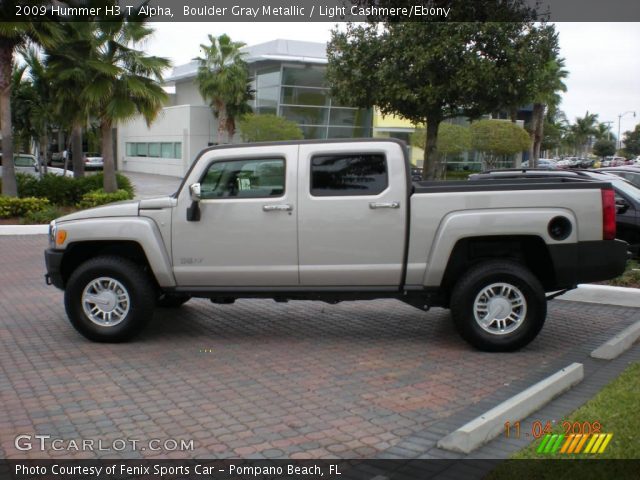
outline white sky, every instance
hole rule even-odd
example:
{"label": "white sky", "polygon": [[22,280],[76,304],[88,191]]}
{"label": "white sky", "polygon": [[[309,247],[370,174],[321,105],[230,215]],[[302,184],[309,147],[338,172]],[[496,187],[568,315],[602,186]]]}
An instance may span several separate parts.
{"label": "white sky", "polygon": [[[586,111],[597,113],[600,122],[613,121],[612,132],[617,135],[619,114],[631,110],[636,112],[636,118],[630,113],[621,118],[621,132],[632,129],[640,120],[640,23],[556,23],[560,38],[561,54],[565,59],[569,76],[565,82],[568,88],[561,106],[572,123],[577,116],[583,117]],[[186,63],[199,54],[199,45],[207,42],[207,34],[219,35],[226,32],[233,39],[252,45],[279,38],[323,42],[328,41],[334,24],[321,22],[279,23],[224,23],[220,22],[202,23],[177,23],[163,22],[155,24],[156,33],[146,46],[147,52],[170,58],[175,65]]]}

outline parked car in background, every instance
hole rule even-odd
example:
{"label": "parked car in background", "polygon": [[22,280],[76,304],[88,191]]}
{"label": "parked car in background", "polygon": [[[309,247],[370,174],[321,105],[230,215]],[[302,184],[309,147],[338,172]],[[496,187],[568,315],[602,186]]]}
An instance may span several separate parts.
{"label": "parked car in background", "polygon": [[629,245],[629,249],[637,258],[640,254],[640,189],[621,177],[606,172],[583,170],[562,171],[542,170],[530,170],[526,171],[515,169],[496,170],[470,175],[468,180],[485,180],[489,179],[502,180],[518,178],[551,178],[563,177],[569,179],[581,178],[586,181],[610,182],[615,192],[617,238],[626,241]]}
{"label": "parked car in background", "polygon": [[[537,168],[550,169],[556,169],[558,168],[557,163],[555,160],[543,158],[539,158],[537,162]],[[529,160],[522,162],[521,166],[523,167],[521,168],[529,168]]]}
{"label": "parked car in background", "polygon": [[599,169],[598,171],[616,175],[623,178],[633,184],[636,188],[640,188],[640,167],[632,166],[624,166],[622,167],[607,167]]}
{"label": "parked car in background", "polygon": [[625,157],[613,156],[607,156],[602,163],[601,167],[612,167],[623,166],[625,165],[627,161]]}
{"label": "parked car in background", "polygon": [[90,152],[83,152],[83,159],[84,165],[86,170],[95,169],[103,169],[103,158],[100,153]]}
{"label": "parked car in background", "polygon": [[[35,176],[39,176],[38,162],[34,155],[21,153],[14,155],[14,166],[16,173],[22,173]],[[57,175],[73,176],[72,172],[68,171],[65,173],[63,169],[52,167],[47,167],[47,173]],[[0,177],[2,174],[2,155],[0,152]]]}

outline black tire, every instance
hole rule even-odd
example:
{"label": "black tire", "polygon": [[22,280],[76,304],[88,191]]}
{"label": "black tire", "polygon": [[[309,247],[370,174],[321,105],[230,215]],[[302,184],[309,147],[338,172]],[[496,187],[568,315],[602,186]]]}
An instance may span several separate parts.
{"label": "black tire", "polygon": [[[538,279],[524,266],[515,261],[484,261],[470,268],[456,284],[451,295],[450,306],[455,327],[464,340],[480,350],[492,352],[516,351],[532,341],[543,327],[547,308],[545,292]],[[493,332],[484,329],[476,319],[474,308],[477,297],[479,308],[493,309],[500,313],[494,317],[499,318],[485,327]],[[508,294],[495,296],[500,300],[481,294],[484,289],[497,284],[506,284],[517,288]],[[518,297],[524,298],[523,307],[513,305]],[[493,325],[500,321],[504,322],[502,331],[508,333],[500,333],[500,325]],[[501,287],[495,286],[488,292],[495,293],[495,289],[502,292]],[[516,318],[520,318],[520,322],[511,320],[508,313]],[[490,302],[496,302],[492,308]],[[482,316],[482,309],[478,316]]]}
{"label": "black tire", "polygon": [[[70,277],[65,290],[65,309],[70,320],[75,329],[88,339],[98,342],[120,342],[128,340],[140,332],[152,316],[155,303],[155,291],[152,281],[140,266],[126,259],[116,256],[101,256],[87,261],[82,264],[74,271]],[[117,294],[127,293],[128,301],[123,304],[129,307],[120,318],[116,325],[100,325],[96,322],[104,321],[103,317],[94,322],[84,309],[82,299],[84,290],[93,282],[101,278],[107,278],[115,280],[121,285],[114,289],[113,300]],[[109,305],[102,303],[109,309]],[[108,283],[104,280],[102,285]]]}
{"label": "black tire", "polygon": [[187,295],[164,295],[158,299],[155,306],[162,308],[178,308],[188,301],[189,301],[191,297]]}

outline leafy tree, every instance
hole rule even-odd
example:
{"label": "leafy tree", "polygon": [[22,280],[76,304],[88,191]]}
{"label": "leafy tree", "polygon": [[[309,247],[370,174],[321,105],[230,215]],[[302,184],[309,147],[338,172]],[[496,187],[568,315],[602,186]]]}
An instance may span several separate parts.
{"label": "leafy tree", "polygon": [[[437,148],[440,153],[446,155],[455,155],[471,149],[471,132],[469,128],[464,126],[443,122],[439,127],[439,133],[437,141]],[[411,144],[418,147],[423,148],[425,144],[426,130],[423,128],[418,128],[410,137]]]}
{"label": "leafy tree", "polygon": [[235,119],[251,110],[247,102],[253,98],[253,93],[250,87],[249,72],[241,50],[245,43],[232,41],[228,35],[224,34],[218,37],[208,36],[210,45],[200,44],[204,56],[196,58],[199,64],[196,80],[200,92],[203,98],[209,102],[218,121],[218,143],[228,143],[235,133]]}
{"label": "leafy tree", "polygon": [[[435,178],[439,162],[437,142],[440,123],[445,119],[460,116],[476,118],[487,112],[494,111],[512,102],[514,98],[505,94],[514,88],[513,81],[521,76],[510,73],[516,64],[524,72],[537,68],[533,56],[525,70],[522,60],[518,61],[518,49],[513,47],[514,43],[526,42],[534,23],[522,20],[502,23],[426,22],[385,23],[383,28],[376,24],[358,25],[348,24],[345,31],[334,31],[327,50],[329,62],[327,76],[334,96],[343,103],[364,108],[377,106],[383,114],[401,115],[417,124],[426,123],[424,178]],[[483,1],[483,8],[495,2]]]}
{"label": "leafy tree", "polygon": [[595,142],[593,149],[593,153],[598,156],[601,157],[611,156],[615,154],[616,150],[616,146],[614,141],[604,139],[600,139]]}
{"label": "leafy tree", "polygon": [[108,194],[117,191],[113,150],[113,126],[115,122],[127,120],[141,114],[149,125],[156,117],[167,99],[167,95],[161,85],[163,72],[171,64],[166,58],[151,56],[134,47],[149,37],[154,31],[147,24],[147,20],[135,14],[134,18],[124,16],[118,21],[97,23],[93,46],[83,66],[89,70],[88,75],[90,82],[86,85],[81,93],[82,98],[95,114],[100,126],[104,177],[104,189]]}
{"label": "leafy tree", "polygon": [[627,156],[631,157],[635,156],[640,155],[640,124],[637,124],[633,131],[628,131],[624,133],[623,140],[624,146],[623,153]]}
{"label": "leafy tree", "polygon": [[502,120],[480,120],[471,124],[472,146],[473,149],[483,153],[484,161],[486,168],[490,169],[495,167],[500,157],[510,156],[528,149],[530,142],[528,133],[521,127],[511,122]]}
{"label": "leafy tree", "polygon": [[303,133],[296,123],[279,116],[268,114],[247,114],[239,120],[239,125],[243,142],[250,142],[288,140],[295,140],[304,138]]}
{"label": "leafy tree", "polygon": [[[59,38],[57,25],[53,22],[42,22],[40,17],[25,15],[20,22],[10,21],[0,21],[0,119],[2,139],[2,151],[4,159],[12,159],[14,154],[13,143],[13,134],[11,108],[11,82],[14,63],[14,55],[18,48],[23,46],[29,42],[40,45],[49,45],[55,43]],[[17,196],[17,186],[13,161],[5,161],[3,166],[2,183],[2,194],[8,196]],[[13,19],[18,5],[36,6],[47,2],[43,1],[9,0],[1,0],[0,5],[0,20]]]}

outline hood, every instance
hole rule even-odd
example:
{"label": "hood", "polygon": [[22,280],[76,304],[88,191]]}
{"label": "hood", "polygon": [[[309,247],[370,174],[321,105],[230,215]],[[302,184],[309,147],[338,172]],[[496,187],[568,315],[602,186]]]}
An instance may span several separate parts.
{"label": "hood", "polygon": [[62,222],[86,219],[94,218],[111,217],[134,216],[138,216],[139,202],[138,200],[127,200],[125,201],[117,202],[102,206],[79,211],[56,219],[56,222]]}

